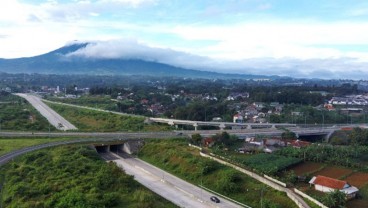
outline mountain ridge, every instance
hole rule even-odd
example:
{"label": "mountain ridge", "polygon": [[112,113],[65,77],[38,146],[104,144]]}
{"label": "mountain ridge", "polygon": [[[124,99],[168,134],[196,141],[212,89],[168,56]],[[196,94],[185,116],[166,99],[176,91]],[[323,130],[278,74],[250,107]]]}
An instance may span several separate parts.
{"label": "mountain ridge", "polygon": [[162,63],[151,61],[147,61],[140,59],[103,58],[90,58],[74,56],[66,56],[69,54],[77,51],[88,46],[90,43],[87,42],[83,43],[76,43],[70,44],[47,53],[31,57],[16,58],[10,59],[0,59],[0,72],[11,73],[21,73],[60,74],[78,74],[101,75],[136,75],[159,76],[189,77],[192,78],[223,78],[252,79],[276,79],[280,76],[253,75],[247,74],[233,74],[184,68]]}

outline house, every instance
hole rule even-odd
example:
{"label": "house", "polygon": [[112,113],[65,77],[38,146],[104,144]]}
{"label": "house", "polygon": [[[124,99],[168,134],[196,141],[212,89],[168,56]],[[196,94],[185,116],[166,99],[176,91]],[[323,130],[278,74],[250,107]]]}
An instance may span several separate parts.
{"label": "house", "polygon": [[245,99],[249,98],[249,93],[247,92],[243,92],[245,93],[231,93],[226,99],[226,100],[231,101],[241,99]]}
{"label": "house", "polygon": [[203,139],[203,145],[206,147],[212,147],[215,143],[215,139],[211,138],[207,138]]}
{"label": "house", "polygon": [[243,116],[239,115],[241,114],[237,114],[233,116],[233,123],[243,123],[244,121]]}
{"label": "house", "polygon": [[318,175],[319,176],[314,176],[309,182],[310,184],[315,186],[315,190],[317,190],[323,192],[332,192],[336,190],[338,190],[346,194],[346,197],[348,200],[356,197],[356,195],[359,190],[359,189],[355,187],[350,185],[345,181],[335,179],[324,176]]}
{"label": "house", "polygon": [[265,103],[261,102],[254,102],[253,104],[254,108],[255,106],[257,110],[259,110],[265,107]]}
{"label": "house", "polygon": [[251,116],[258,115],[259,112],[258,111],[255,106],[249,105],[251,106],[247,106],[245,110],[245,114],[248,116]]}
{"label": "house", "polygon": [[273,146],[264,146],[263,151],[265,153],[272,153],[276,151],[277,150],[279,149]]}
{"label": "house", "polygon": [[311,145],[311,143],[306,141],[297,140],[293,140],[289,142],[288,141],[288,146],[292,146],[292,147],[300,149],[301,148]]}

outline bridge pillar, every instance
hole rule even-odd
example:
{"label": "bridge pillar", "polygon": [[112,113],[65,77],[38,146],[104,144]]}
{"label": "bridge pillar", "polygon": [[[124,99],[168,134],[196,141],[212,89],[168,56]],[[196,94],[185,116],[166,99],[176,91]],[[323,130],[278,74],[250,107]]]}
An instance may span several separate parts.
{"label": "bridge pillar", "polygon": [[224,125],[226,124],[222,123],[219,125],[220,130],[224,130],[226,126]]}
{"label": "bridge pillar", "polygon": [[276,125],[274,123],[271,127],[272,129],[276,129]]}
{"label": "bridge pillar", "polygon": [[194,123],[193,126],[195,129],[196,132],[198,129],[198,124],[196,123]]}
{"label": "bridge pillar", "polygon": [[172,121],[169,121],[168,124],[172,126],[176,124]]}
{"label": "bridge pillar", "polygon": [[252,126],[251,125],[247,125],[246,129],[252,129]]}
{"label": "bridge pillar", "polygon": [[178,129],[178,125],[175,125],[175,129],[177,130]]}

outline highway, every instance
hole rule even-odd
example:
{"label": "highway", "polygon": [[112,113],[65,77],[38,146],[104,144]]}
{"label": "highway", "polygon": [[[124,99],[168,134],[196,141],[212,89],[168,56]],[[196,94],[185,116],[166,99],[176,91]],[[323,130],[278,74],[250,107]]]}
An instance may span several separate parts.
{"label": "highway", "polygon": [[162,138],[185,137],[185,135],[178,135],[178,133],[169,131],[163,132],[22,132],[4,131],[0,131],[0,137],[77,137],[100,138],[107,138],[128,139],[143,138],[141,139],[148,138]]}
{"label": "highway", "polygon": [[77,128],[72,124],[49,107],[44,103],[43,103],[41,99],[33,95],[21,93],[16,93],[15,95],[19,96],[27,100],[36,110],[40,112],[42,116],[43,116],[48,120],[50,124],[57,128],[57,129],[66,131],[67,130],[76,130]]}
{"label": "highway", "polygon": [[134,176],[135,180],[142,184],[151,190],[165,198],[170,201],[181,207],[202,207],[204,208],[211,207],[231,208],[242,207],[223,198],[219,197],[221,203],[215,203],[210,200],[210,197],[215,195],[174,176],[167,172],[157,168],[141,160],[136,158],[128,157],[123,158],[115,154],[113,154],[121,159],[113,160],[118,166],[125,170],[126,173]]}
{"label": "highway", "polygon": [[[221,203],[217,204],[211,201],[210,202],[210,197],[214,195],[176,177],[136,158],[128,157],[123,158],[117,155],[108,155],[104,154],[103,157],[108,160],[113,160],[118,166],[123,168],[129,174],[134,175],[136,180],[144,185],[148,188],[176,204],[181,207],[225,207],[223,208],[232,207],[241,207],[219,196]],[[63,145],[81,143],[91,143],[113,141],[117,141],[121,140],[116,138],[112,139],[103,139],[81,139],[75,140],[54,142],[28,147],[8,153],[0,157],[0,166],[1,166],[12,160],[16,157],[26,153],[45,148]]]}

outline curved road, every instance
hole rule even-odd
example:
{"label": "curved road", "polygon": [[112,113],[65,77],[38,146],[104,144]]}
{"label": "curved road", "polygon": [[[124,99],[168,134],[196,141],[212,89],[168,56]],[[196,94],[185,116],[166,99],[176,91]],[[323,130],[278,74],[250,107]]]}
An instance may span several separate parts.
{"label": "curved road", "polygon": [[[225,208],[238,207],[242,207],[225,199],[221,199],[221,203],[217,204],[213,203],[209,199],[212,194],[193,185],[176,177],[145,162],[135,158],[130,158],[124,159],[123,158],[114,161],[118,166],[124,169],[126,173],[134,175],[136,180],[148,188],[153,191],[181,207],[221,207]],[[84,143],[90,143],[122,140],[115,137],[115,139],[83,139],[68,141],[64,141],[54,142],[28,147],[8,153],[0,157],[0,167],[16,157],[29,152],[45,148],[69,144]],[[162,175],[164,179],[159,177],[158,175]]]}

